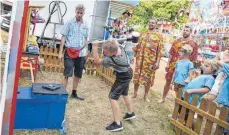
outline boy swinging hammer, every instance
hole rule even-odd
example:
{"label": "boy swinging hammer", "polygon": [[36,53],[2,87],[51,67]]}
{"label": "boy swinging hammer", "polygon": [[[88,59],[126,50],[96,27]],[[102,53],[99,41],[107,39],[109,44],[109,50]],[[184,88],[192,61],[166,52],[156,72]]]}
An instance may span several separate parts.
{"label": "boy swinging hammer", "polygon": [[102,44],[102,48],[104,53],[106,56],[101,60],[99,59],[98,50],[98,43],[94,42],[92,50],[93,50],[93,56],[94,60],[97,65],[102,65],[105,67],[113,67],[115,71],[116,79],[110,91],[109,95],[109,99],[111,106],[113,114],[114,122],[113,122],[105,128],[107,129],[105,130],[112,131],[119,131],[123,129],[123,127],[121,122],[120,113],[121,115],[120,108],[118,102],[119,97],[122,96],[127,106],[128,111],[124,117],[123,118],[124,120],[128,120],[136,118],[129,95],[128,96],[129,85],[133,76],[133,71],[131,67],[129,65],[129,60],[127,55],[124,49],[119,44],[116,39],[109,39]]}

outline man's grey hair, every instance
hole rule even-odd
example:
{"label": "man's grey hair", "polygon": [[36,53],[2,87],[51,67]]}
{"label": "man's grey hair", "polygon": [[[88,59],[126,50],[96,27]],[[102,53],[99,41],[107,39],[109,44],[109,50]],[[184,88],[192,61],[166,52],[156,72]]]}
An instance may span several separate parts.
{"label": "man's grey hair", "polygon": [[85,10],[85,6],[82,4],[78,4],[75,9],[81,9]]}
{"label": "man's grey hair", "polygon": [[119,44],[116,39],[112,38],[107,40],[102,44],[102,45],[103,50],[110,51],[108,52],[113,52],[118,51],[118,48]]}
{"label": "man's grey hair", "polygon": [[185,28],[189,28],[192,33],[192,31],[193,29],[191,25],[186,24],[184,27]]}

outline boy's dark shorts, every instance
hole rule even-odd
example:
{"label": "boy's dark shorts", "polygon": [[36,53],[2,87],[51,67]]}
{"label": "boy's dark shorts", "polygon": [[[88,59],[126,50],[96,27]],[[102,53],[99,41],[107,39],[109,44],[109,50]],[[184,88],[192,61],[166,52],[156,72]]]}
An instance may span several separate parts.
{"label": "boy's dark shorts", "polygon": [[71,77],[73,76],[73,72],[74,72],[74,76],[79,77],[77,78],[82,78],[83,71],[85,62],[85,57],[71,58],[68,56],[67,51],[65,51],[64,56],[64,76],[67,77]]}
{"label": "boy's dark shorts", "polygon": [[133,71],[130,67],[127,72],[120,73],[116,72],[116,79],[113,85],[109,94],[109,98],[114,100],[118,100],[121,95],[123,96],[127,96],[128,95],[129,85],[131,80],[132,80],[133,75]]}

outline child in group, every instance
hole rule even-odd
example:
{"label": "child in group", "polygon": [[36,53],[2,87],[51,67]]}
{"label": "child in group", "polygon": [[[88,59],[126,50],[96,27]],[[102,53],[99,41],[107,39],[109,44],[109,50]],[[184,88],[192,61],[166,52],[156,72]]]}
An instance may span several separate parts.
{"label": "child in group", "polygon": [[119,44],[116,39],[110,39],[106,41],[105,41],[102,46],[103,50],[107,57],[105,57],[101,60],[99,59],[98,54],[98,44],[95,42],[93,45],[93,54],[94,60],[97,65],[102,65],[105,67],[113,67],[115,71],[116,79],[111,89],[109,94],[109,98],[111,105],[112,110],[114,119],[114,122],[110,124],[110,125],[106,127],[106,130],[113,131],[119,131],[123,129],[120,116],[120,108],[118,102],[119,97],[122,96],[128,109],[128,113],[123,117],[124,120],[128,120],[136,118],[136,116],[133,110],[131,100],[128,94],[129,86],[131,80],[133,75],[133,71],[130,66],[128,61],[128,57],[125,51]]}
{"label": "child in group", "polygon": [[[134,60],[133,62],[134,51],[133,53],[133,48],[135,44],[133,43],[131,42],[133,41],[124,41],[125,50],[126,50],[130,63],[133,64]],[[127,38],[132,37],[132,32],[135,30],[132,28],[128,31],[127,36]]]}
{"label": "child in group", "polygon": [[195,74],[194,67],[193,63],[190,61],[190,57],[193,51],[192,47],[190,45],[186,44],[185,45],[181,47],[180,51],[179,52],[180,58],[179,62],[178,60],[175,67],[174,80],[173,78],[174,85],[174,89],[177,97],[177,93],[178,89],[183,89],[185,85],[193,79],[193,74]]}
{"label": "child in group", "polygon": [[116,29],[113,33],[112,39],[113,38],[115,38],[119,39],[119,34],[117,30]]}
{"label": "child in group", "polygon": [[[205,95],[205,97],[207,100],[207,105],[206,110],[207,112],[210,106],[210,103],[215,100],[220,91],[221,87],[228,75],[221,70],[220,70],[215,80],[215,82],[211,91]],[[228,63],[229,63],[229,57],[221,57],[222,58],[217,58],[218,62],[217,63],[220,68],[221,69],[222,69],[222,65]],[[224,50],[226,51],[222,52],[225,55],[223,56],[227,55],[229,56],[229,50]]]}
{"label": "child in group", "polygon": [[[205,60],[203,66],[203,74],[200,75],[188,83],[184,88],[182,94],[182,99],[183,101],[186,92],[190,95],[188,103],[191,104],[194,96],[196,93],[198,96],[198,105],[199,105],[202,98],[204,94],[209,92],[212,88],[214,84],[214,80],[215,81],[213,76],[217,71],[217,65],[216,61],[212,60]],[[185,116],[185,120],[187,120],[189,114],[189,110],[187,108]],[[178,113],[179,112],[181,112],[181,107],[180,105]]]}
{"label": "child in group", "polygon": [[[229,109],[229,65],[227,62],[225,65],[224,63],[222,67],[222,71],[225,75],[226,73],[226,78],[225,78],[219,93],[216,98],[216,102],[223,105]],[[224,130],[224,134],[226,135],[229,131],[228,130]],[[227,121],[229,124],[229,114],[228,112]]]}
{"label": "child in group", "polygon": [[184,87],[182,96],[184,99],[185,92],[189,93],[190,95],[189,102],[191,105],[193,98],[194,94],[197,94],[198,96],[198,104],[199,104],[204,94],[208,93],[212,88],[214,84],[215,81],[213,76],[217,71],[217,62],[215,60],[211,60],[207,59],[209,60],[205,60],[203,66],[203,74],[199,76],[194,79]]}

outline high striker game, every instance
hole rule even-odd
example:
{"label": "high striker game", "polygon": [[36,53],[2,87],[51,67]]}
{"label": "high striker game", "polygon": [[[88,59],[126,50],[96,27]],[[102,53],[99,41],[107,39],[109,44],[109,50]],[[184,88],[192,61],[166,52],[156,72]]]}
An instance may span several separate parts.
{"label": "high striker game", "polygon": [[5,67],[5,71],[3,79],[3,86],[1,98],[0,119],[0,134],[5,135],[11,135],[13,134],[14,124],[14,118],[15,114],[18,85],[19,76],[20,68],[20,63],[22,51],[22,46],[24,37],[25,23],[25,18],[27,15],[28,8],[29,4],[29,1],[15,1],[14,0],[13,5],[11,20],[11,28],[9,32],[8,46],[7,50]]}

